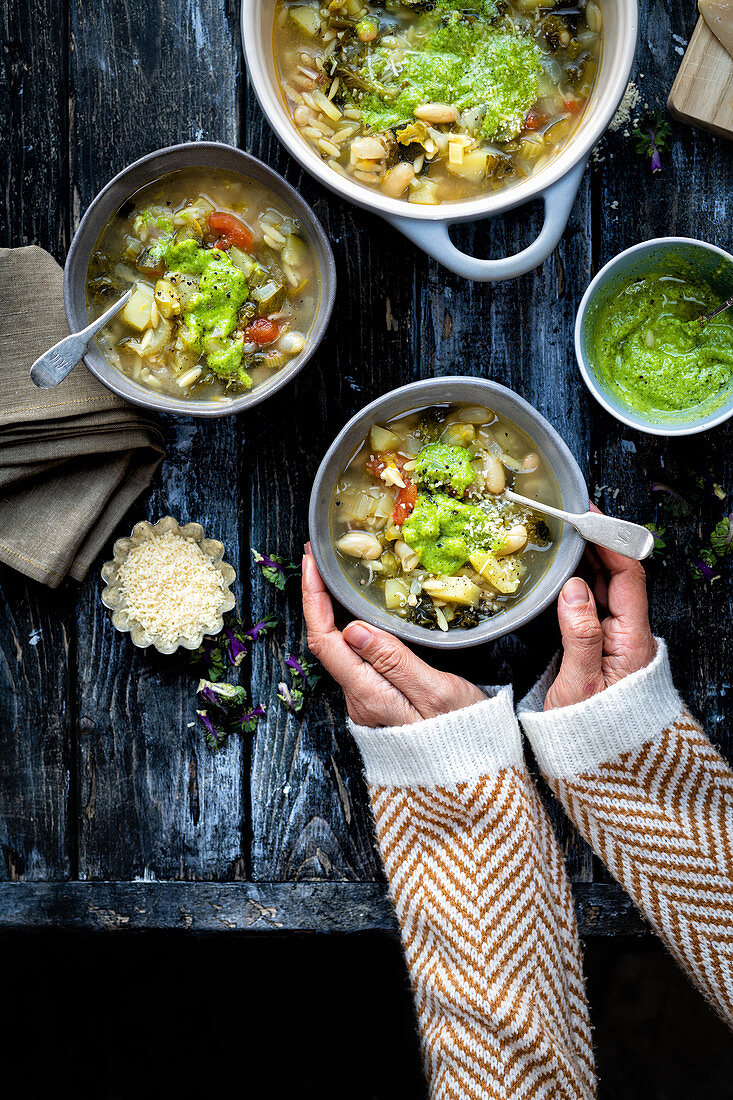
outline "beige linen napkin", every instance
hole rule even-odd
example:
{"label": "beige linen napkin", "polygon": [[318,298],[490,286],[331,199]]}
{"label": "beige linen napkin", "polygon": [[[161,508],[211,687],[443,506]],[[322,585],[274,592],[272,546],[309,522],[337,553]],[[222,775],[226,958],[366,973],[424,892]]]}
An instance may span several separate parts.
{"label": "beige linen napkin", "polygon": [[82,580],[99,552],[136,497],[147,488],[163,454],[162,437],[156,422],[110,392],[80,363],[63,383],[50,390],[37,389],[29,379],[29,369],[36,358],[68,333],[63,304],[63,271],[50,255],[35,245],[17,249],[0,248],[0,560],[32,578],[56,588],[66,576]]}

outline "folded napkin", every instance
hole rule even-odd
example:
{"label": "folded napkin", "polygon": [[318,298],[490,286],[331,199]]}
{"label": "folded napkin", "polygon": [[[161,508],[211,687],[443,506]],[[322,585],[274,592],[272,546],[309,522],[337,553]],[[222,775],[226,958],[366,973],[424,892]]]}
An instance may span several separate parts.
{"label": "folded napkin", "polygon": [[37,389],[30,380],[29,369],[37,357],[68,333],[63,304],[63,271],[48,253],[35,245],[17,249],[0,248],[0,561],[54,588],[67,576],[81,581],[100,550],[135,499],[146,489],[163,455],[162,436],[156,422],[110,392],[80,363],[66,380],[53,389]]}

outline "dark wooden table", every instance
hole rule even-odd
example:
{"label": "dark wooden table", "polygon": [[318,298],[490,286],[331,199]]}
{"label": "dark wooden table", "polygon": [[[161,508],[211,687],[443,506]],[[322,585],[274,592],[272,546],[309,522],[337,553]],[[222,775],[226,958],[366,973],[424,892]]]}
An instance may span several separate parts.
{"label": "dark wooden table", "polygon": [[[243,71],[236,0],[5,0],[0,145],[7,165],[0,244],[39,243],[63,261],[74,228],[90,200],[115,172],[146,151],[202,137],[240,145],[283,173],[313,205],[330,235],[338,266],[339,300],[327,338],[302,376],[254,414],[211,423],[173,417],[164,422],[168,454],[149,495],[134,508],[121,534],[143,515],[198,520],[224,543],[241,579],[239,597],[252,622],[273,610],[285,620],[271,639],[256,648],[248,674],[254,699],[269,707],[256,735],[210,753],[195,722],[195,683],[180,664],[141,653],[112,628],[101,602],[98,574],[52,592],[5,569],[0,600],[0,927],[361,930],[396,927],[380,869],[357,752],[344,727],[344,707],[336,687],[327,682],[301,720],[278,708],[276,693],[286,651],[302,652],[305,642],[297,590],[283,600],[251,566],[250,547],[298,557],[306,534],[306,505],[312,478],[327,443],[354,411],[385,390],[419,377],[463,373],[495,378],[525,396],[559,429],[587,473],[592,496],[612,511],[647,522],[659,508],[649,482],[663,470],[665,481],[710,467],[724,488],[733,487],[727,428],[674,443],[626,430],[596,407],[581,384],[573,354],[572,329],[579,298],[598,267],[627,245],[661,234],[688,235],[731,246],[733,146],[678,125],[662,173],[653,177],[623,130],[606,138],[585,177],[562,244],[540,270],[515,282],[493,286],[466,283],[442,270],[380,221],[321,190],[283,151],[264,120]],[[731,749],[726,700],[730,687],[731,577],[709,586],[693,578],[684,562],[698,522],[694,517],[674,530],[671,549],[649,568],[654,627],[668,638],[679,685],[724,751]],[[697,14],[692,2],[644,0],[636,79],[649,111],[663,106]],[[635,931],[642,927],[628,900],[554,808],[586,934]],[[544,667],[556,643],[552,614],[518,634],[456,660],[483,681],[513,681],[521,693]],[[462,228],[459,242],[485,256],[517,251],[535,237],[542,211],[532,206],[496,222]],[[705,505],[705,523],[725,508],[714,500]]]}

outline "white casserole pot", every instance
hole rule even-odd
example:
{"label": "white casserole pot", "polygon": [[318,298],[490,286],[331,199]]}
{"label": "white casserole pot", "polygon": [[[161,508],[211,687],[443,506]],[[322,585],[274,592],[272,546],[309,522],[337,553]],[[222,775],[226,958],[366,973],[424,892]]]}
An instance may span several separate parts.
{"label": "white casserole pot", "polygon": [[[604,24],[601,62],[595,87],[578,128],[554,159],[533,176],[506,189],[469,200],[435,206],[423,206],[392,198],[337,173],[326,164],[293,124],[277,80],[273,52],[273,31],[276,0],[242,0],[242,30],[247,69],[263,111],[282,143],[303,167],[328,188],[357,205],[377,213],[445,267],[466,278],[478,281],[498,281],[517,277],[538,267],[557,246],[566,225],[590,154],[611,121],[626,90],[635,54],[638,29],[638,0],[600,0]],[[495,260],[481,260],[463,253],[450,241],[449,228],[452,224],[494,217],[540,197],[544,202],[545,214],[543,228],[533,244],[515,255]]]}

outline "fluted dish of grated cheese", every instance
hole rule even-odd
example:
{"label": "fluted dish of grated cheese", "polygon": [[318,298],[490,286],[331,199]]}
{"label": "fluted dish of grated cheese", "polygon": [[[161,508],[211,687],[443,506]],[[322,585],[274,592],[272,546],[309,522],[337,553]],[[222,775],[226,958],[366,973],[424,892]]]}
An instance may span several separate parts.
{"label": "fluted dish of grated cheese", "polygon": [[226,586],[221,573],[205,555],[195,540],[169,530],[130,548],[119,569],[118,581],[127,614],[138,622],[151,635],[163,642],[173,644],[180,638],[191,639],[214,624],[225,596]]}

